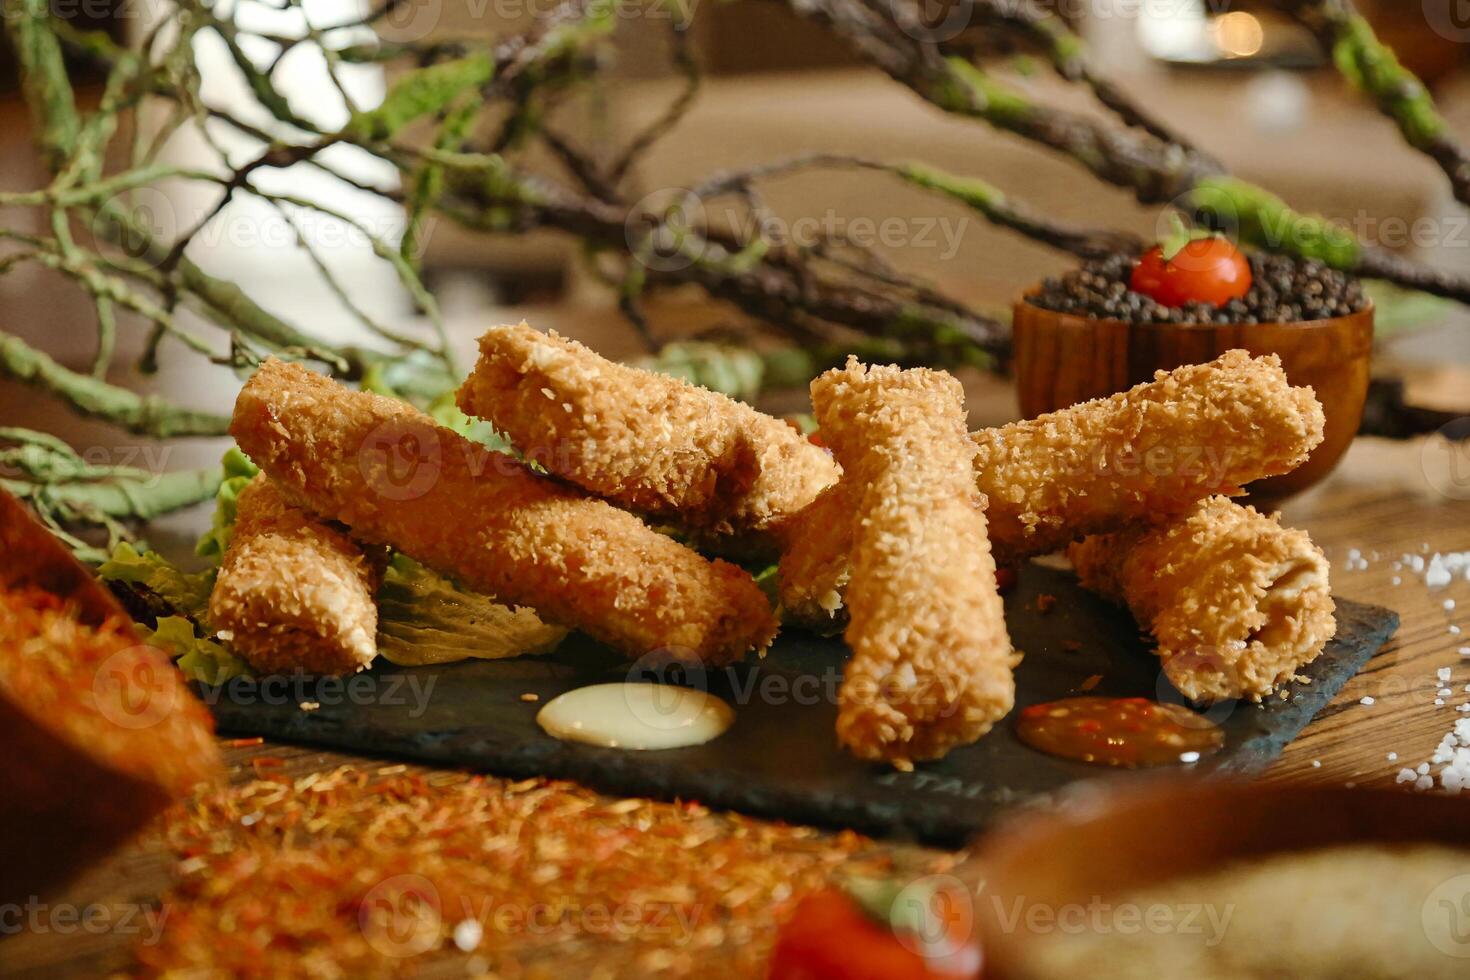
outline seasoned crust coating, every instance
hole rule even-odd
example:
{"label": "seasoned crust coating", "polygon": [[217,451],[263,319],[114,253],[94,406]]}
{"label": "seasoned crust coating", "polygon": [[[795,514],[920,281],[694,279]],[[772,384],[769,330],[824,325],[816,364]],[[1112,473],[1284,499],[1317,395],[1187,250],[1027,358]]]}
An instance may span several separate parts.
{"label": "seasoned crust coating", "polygon": [[258,475],[239,493],[236,524],[209,600],[210,623],[258,675],[298,671],[324,675],[350,674],[367,667],[376,655],[377,608],[375,598],[384,565],[382,549],[373,548],[371,556],[345,534],[288,502],[264,474]]}
{"label": "seasoned crust coating", "polygon": [[[1183,366],[1124,392],[1028,420],[976,432],[975,485],[989,500],[987,515],[996,558],[1003,565],[1055,551],[1084,536],[1144,526],[1185,509],[1211,494],[1237,494],[1245,483],[1291,471],[1322,441],[1324,413],[1310,388],[1291,388],[1275,354],[1257,358],[1235,349],[1206,364]],[[851,547],[831,526],[829,515],[851,509],[852,501],[825,498],[794,521],[781,562],[780,595],[784,613],[795,622],[830,624],[840,607],[844,562],[836,557]]]}
{"label": "seasoned crust coating", "polygon": [[787,532],[787,545],[780,558],[778,569],[778,596],[783,620],[819,630],[827,630],[842,622],[845,615],[843,601],[850,579],[853,542],[852,515],[860,504],[861,494],[855,482],[843,479],[825,490],[795,518]]}
{"label": "seasoned crust coating", "polygon": [[489,451],[443,427],[404,402],[348,389],[298,366],[271,360],[262,365],[237,399],[231,431],[238,443],[289,498],[317,514],[347,524],[356,538],[393,547],[467,586],[511,604],[529,606],[549,621],[580,629],[635,658],[660,648],[681,659],[723,664],[770,642],[777,627],[769,605],[751,576],[732,564],[708,561],[627,513],[535,474],[513,457]]}
{"label": "seasoned crust coating", "polygon": [[1091,537],[1071,546],[1068,553],[1084,586],[1128,606],[1140,624],[1155,636],[1166,674],[1175,687],[1188,697],[1203,702],[1244,697],[1259,701],[1317,657],[1336,631],[1327,560],[1304,531],[1282,527],[1277,519],[1218,495],[1200,503],[1185,514],[1155,528]]}
{"label": "seasoned crust coating", "polygon": [[1286,473],[1300,465],[1323,438],[1324,413],[1311,388],[1290,386],[1276,354],[1253,358],[1243,350],[1231,350],[1208,364],[1183,366],[1124,392],[1014,424],[977,432],[977,487],[989,496],[992,534],[998,552],[1016,558],[1053,552],[1084,535],[1122,530],[1124,526],[1150,523],[1160,515],[1177,513],[1211,494],[1237,494],[1245,482]]}
{"label": "seasoned crust coating", "polygon": [[542,334],[524,323],[494,327],[480,338],[480,360],[457,394],[458,405],[468,414],[489,420],[527,456],[535,459],[553,473],[619,505],[703,535],[771,535],[837,477],[838,468],[828,455],[789,425],[723,395],[674,378],[609,361],[583,345],[551,333]]}
{"label": "seasoned crust coating", "polygon": [[983,736],[1013,706],[1015,658],[1008,638],[987,535],[984,506],[971,477],[975,449],[966,432],[962,388],[952,376],[928,369],[865,368],[852,358],[845,368],[827,372],[811,384],[814,408],[826,437],[844,468],[843,484],[852,485],[859,506],[846,517],[855,540],[848,596],[852,616],[844,637],[852,651],[839,694],[838,739],[857,756],[910,769],[914,760],[933,759]]}

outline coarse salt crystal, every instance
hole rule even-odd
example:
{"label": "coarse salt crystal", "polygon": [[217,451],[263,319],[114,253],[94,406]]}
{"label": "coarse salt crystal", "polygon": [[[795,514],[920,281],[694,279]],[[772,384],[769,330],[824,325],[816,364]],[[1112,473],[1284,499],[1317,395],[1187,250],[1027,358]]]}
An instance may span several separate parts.
{"label": "coarse salt crystal", "polygon": [[1452,674],[1452,669],[1449,667],[1442,667],[1437,669],[1436,673],[1437,679],[1443,682],[1449,680]]}
{"label": "coarse salt crystal", "polygon": [[1417,778],[1414,783],[1414,789],[1417,791],[1426,791],[1433,788],[1434,784],[1433,776],[1423,775]]}
{"label": "coarse salt crystal", "polygon": [[1319,760],[1311,760],[1311,766],[1314,768],[1320,768],[1322,764]]}
{"label": "coarse salt crystal", "polygon": [[454,928],[452,938],[457,948],[463,952],[470,952],[478,947],[483,937],[483,927],[476,919],[471,918],[460,921]]}
{"label": "coarse salt crystal", "polygon": [[1395,781],[1400,784],[1413,781],[1417,778],[1414,770],[1407,768],[1402,768],[1398,773]]}
{"label": "coarse salt crystal", "polygon": [[1395,752],[1389,752],[1386,757],[1387,761],[1397,761],[1399,755]]}
{"label": "coarse salt crystal", "polygon": [[1452,635],[1459,635],[1461,632],[1461,627],[1457,625],[1452,625],[1448,627],[1448,632]]}
{"label": "coarse salt crystal", "polygon": [[1400,576],[1394,575],[1391,581],[1392,585],[1397,586],[1402,585],[1402,580]]}
{"label": "coarse salt crystal", "polygon": [[1428,763],[1422,763],[1414,770],[1420,775],[1427,774],[1430,768]]}
{"label": "coarse salt crystal", "polygon": [[1456,603],[1454,599],[1446,599],[1443,603],[1443,607],[1446,611],[1455,609]]}
{"label": "coarse salt crystal", "polygon": [[1375,703],[1375,699],[1371,696],[1365,696],[1361,698],[1359,703],[1366,706],[1371,706]]}

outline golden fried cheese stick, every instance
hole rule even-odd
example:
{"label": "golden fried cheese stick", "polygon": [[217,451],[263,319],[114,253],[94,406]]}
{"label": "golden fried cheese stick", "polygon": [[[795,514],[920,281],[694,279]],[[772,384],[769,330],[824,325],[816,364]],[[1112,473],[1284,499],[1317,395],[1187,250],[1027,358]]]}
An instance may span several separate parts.
{"label": "golden fried cheese stick", "polygon": [[951,375],[926,369],[866,368],[851,358],[845,368],[827,372],[811,384],[816,415],[844,470],[843,482],[854,487],[859,507],[847,516],[855,541],[848,595],[852,616],[844,636],[852,651],[839,694],[838,739],[857,756],[907,769],[916,760],[937,758],[984,735],[1013,706],[1015,658],[1008,638],[987,535],[983,501],[972,483],[974,445],[966,433],[962,387]]}
{"label": "golden fried cheese stick", "polygon": [[353,673],[369,665],[375,656],[378,613],[375,597],[385,563],[380,548],[369,554],[345,534],[288,502],[264,474],[258,475],[239,493],[237,519],[209,601],[209,619],[219,635],[260,674],[281,673],[300,669],[313,674],[334,675]]}
{"label": "golden fried cheese stick", "polygon": [[513,457],[485,450],[400,401],[344,388],[297,365],[271,360],[262,365],[237,399],[231,431],[240,446],[290,498],[318,514],[345,523],[357,538],[389,546],[466,585],[509,604],[529,606],[553,623],[578,628],[634,657],[659,649],[678,659],[725,663],[769,642],[777,627],[767,601],[751,576],[732,564],[709,561],[606,502],[591,499],[534,473]]}
{"label": "golden fried cheese stick", "polygon": [[[1141,526],[1182,511],[1213,493],[1236,494],[1245,483],[1291,471],[1322,441],[1324,414],[1311,389],[1290,386],[1276,354],[1256,358],[1234,349],[1207,364],[1183,366],[1127,391],[1038,417],[974,433],[976,486],[989,500],[987,518],[997,560],[1004,565],[1057,550],[1084,536]],[[827,492],[793,522],[781,563],[780,596],[784,612],[794,621],[830,624],[840,607],[847,564],[839,556],[851,548],[833,516],[850,511],[854,503],[840,486]]]}
{"label": "golden fried cheese stick", "polygon": [[479,363],[458,391],[458,404],[467,414],[489,420],[523,452],[555,474],[621,506],[693,531],[724,535],[770,536],[836,478],[839,469],[829,456],[786,423],[718,393],[661,374],[611,362],[579,343],[522,324],[494,327],[481,337]]}
{"label": "golden fried cheese stick", "polygon": [[1167,677],[1181,693],[1199,702],[1246,697],[1257,701],[1294,676],[1296,669],[1313,661],[1335,633],[1334,604],[1329,591],[1329,563],[1304,531],[1282,527],[1276,519],[1217,495],[1158,527],[1088,538],[1071,546],[1068,553],[1084,586],[1129,607],[1140,624],[1154,635]]}

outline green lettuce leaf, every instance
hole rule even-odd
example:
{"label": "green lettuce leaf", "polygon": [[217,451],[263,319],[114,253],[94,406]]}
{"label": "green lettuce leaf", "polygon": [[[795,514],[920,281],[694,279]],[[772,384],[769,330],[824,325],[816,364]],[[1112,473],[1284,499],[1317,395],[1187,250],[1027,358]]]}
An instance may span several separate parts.
{"label": "green lettuce leaf", "polygon": [[515,454],[513,447],[489,422],[468,416],[456,406],[454,382],[446,380],[436,393],[430,394],[431,386],[401,361],[379,362],[372,364],[363,375],[359,386],[362,390],[408,402],[419,407],[437,423],[491,450]]}
{"label": "green lettuce leaf", "polygon": [[207,607],[217,569],[211,568],[199,573],[186,573],[155,552],[139,552],[125,541],[115,548],[110,558],[99,567],[98,573],[106,581],[125,583],[145,594],[150,605],[167,607],[168,613],[157,616],[154,630],[146,632],[145,640],[170,654],[185,677],[212,685],[249,672],[246,664],[208,634]]}
{"label": "green lettuce leaf", "polygon": [[179,613],[190,618],[199,619],[204,617],[216,572],[213,568],[197,573],[186,573],[154,551],[140,552],[129,542],[120,542],[107,561],[103,562],[96,571],[103,580],[121,582],[140,586],[158,597]]}
{"label": "green lettuce leaf", "polygon": [[218,564],[228,546],[237,514],[237,503],[239,494],[258,473],[260,469],[237,447],[232,446],[223,456],[222,463],[224,478],[216,495],[216,504],[210,528],[196,543],[196,555],[211,558]]}
{"label": "green lettuce leaf", "polygon": [[463,590],[452,581],[399,554],[390,565],[378,594],[379,614],[378,651],[383,658],[402,666],[453,662],[470,658],[495,659],[552,652],[569,631],[543,623],[530,609],[507,607],[484,595]]}
{"label": "green lettuce leaf", "polygon": [[146,640],[174,657],[181,672],[190,679],[211,685],[218,685],[231,678],[249,674],[248,666],[217,641],[199,636],[195,624],[183,616],[159,617],[155,630],[147,635]]}

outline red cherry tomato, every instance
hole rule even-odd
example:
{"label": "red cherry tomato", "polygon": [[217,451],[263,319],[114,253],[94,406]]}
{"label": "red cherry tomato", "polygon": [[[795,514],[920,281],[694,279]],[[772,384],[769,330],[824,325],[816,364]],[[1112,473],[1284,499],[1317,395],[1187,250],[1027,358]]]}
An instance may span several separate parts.
{"label": "red cherry tomato", "polygon": [[980,954],[968,937],[969,921],[941,922],[939,927],[955,934],[950,955],[938,961],[926,961],[914,941],[903,942],[886,923],[874,917],[848,894],[832,887],[806,896],[778,935],[768,967],[768,980],[937,980],[976,975]]}
{"label": "red cherry tomato", "polygon": [[930,976],[922,957],[901,944],[890,928],[870,918],[853,899],[836,889],[828,889],[808,895],[797,907],[792,918],[780,931],[770,960],[768,980],[929,980]]}
{"label": "red cherry tomato", "polygon": [[1193,301],[1219,306],[1246,295],[1250,288],[1252,280],[1249,262],[1233,243],[1222,237],[1215,236],[1187,241],[1167,260],[1162,246],[1151,248],[1136,262],[1131,277],[1130,288],[1167,306],[1179,307]]}

